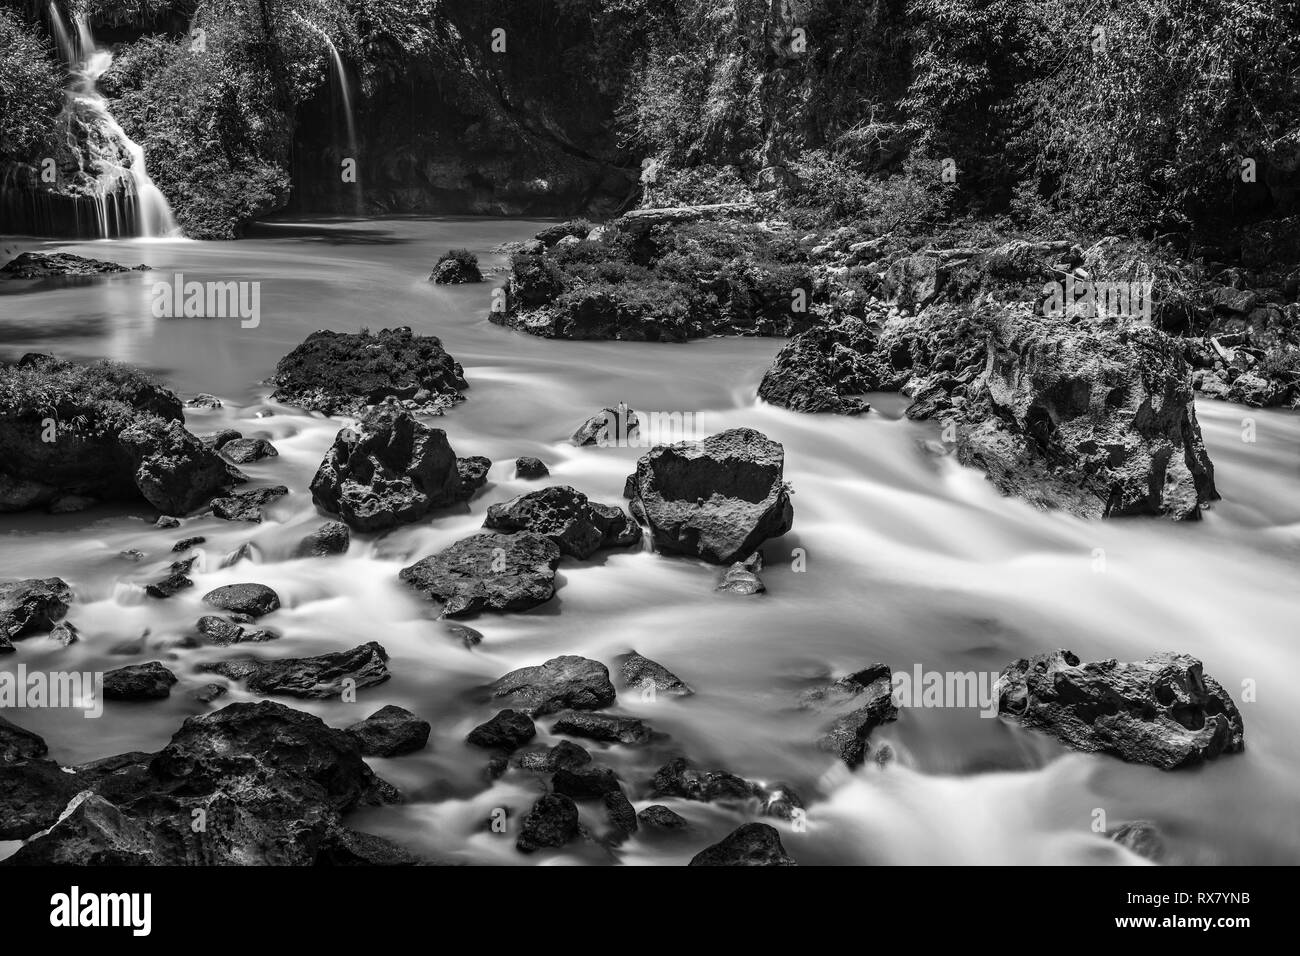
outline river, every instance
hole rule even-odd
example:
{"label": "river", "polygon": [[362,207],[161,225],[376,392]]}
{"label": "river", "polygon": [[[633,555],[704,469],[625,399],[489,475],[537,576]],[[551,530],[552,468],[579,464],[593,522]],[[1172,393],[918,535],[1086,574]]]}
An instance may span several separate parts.
{"label": "river", "polygon": [[[0,666],[89,671],[160,659],[182,679],[166,702],[109,704],[98,721],[67,710],[25,711],[12,718],[43,735],[63,765],[164,745],[184,717],[248,696],[239,688],[212,706],[193,701],[197,663],[232,651],[173,647],[202,613],[201,595],[222,584],[252,580],[274,587],[285,605],[265,621],[284,635],[251,653],[302,657],[377,640],[390,652],[391,682],[360,692],[359,703],[285,701],[343,727],[392,702],[433,723],[429,747],[414,755],[368,762],[408,795],[406,804],[355,814],[351,822],[437,860],[479,863],[682,863],[751,816],[738,808],[671,802],[693,825],[689,838],[634,837],[613,852],[592,842],[527,858],[485,824],[498,806],[516,821],[538,792],[520,773],[487,784],[484,753],[464,744],[465,734],[497,709],[481,699],[482,686],[513,668],[575,653],[610,663],[632,647],[667,666],[697,690],[691,698],[621,696],[617,706],[671,737],[650,754],[619,746],[596,755],[620,772],[638,809],[650,804],[645,784],[666,748],[756,780],[789,782],[805,801],[806,819],[779,825],[787,851],[802,863],[1143,863],[1092,830],[1100,809],[1109,827],[1140,818],[1159,825],[1174,863],[1300,863],[1300,717],[1291,675],[1299,674],[1300,416],[1209,401],[1197,405],[1223,497],[1198,524],[1142,520],[1087,522],[1001,497],[982,475],[920,448],[939,429],[904,419],[898,396],[875,396],[876,410],[860,419],[802,415],[758,403],[755,388],[781,342],[771,339],[714,339],[682,345],[542,341],[487,322],[492,284],[440,287],[425,281],[435,258],[450,247],[469,247],[485,269],[505,264],[495,245],[532,235],[537,221],[410,218],[273,222],[243,241],[22,242],[22,248],[67,251],[154,269],[35,289],[0,288],[0,352],[6,360],[34,350],[80,359],[106,357],[148,369],[183,397],[210,391],[225,407],[187,411],[189,429],[201,434],[226,426],[271,439],[281,455],[243,469],[257,481],[290,486],[260,526],[196,517],[172,532],[152,528],[153,511],[106,506],[71,515],[0,515],[0,579],[61,575],[78,596],[69,614],[83,638],[66,650],[41,637],[25,639]],[[573,448],[565,439],[585,418],[622,399],[636,409],[690,412],[703,433],[750,425],[784,444],[795,513],[793,532],[767,544],[766,595],[747,597],[715,592],[716,569],[691,560],[625,550],[562,563],[557,598],[530,613],[472,618],[484,641],[467,650],[397,578],[398,569],[479,529],[489,504],[541,486],[513,478],[513,458],[533,454],[549,464],[554,481],[616,504],[641,448]],[[1064,646],[1087,660],[1178,650],[1197,656],[1242,707],[1246,752],[1175,774],[1067,750],[1053,740],[966,708],[910,708],[871,739],[889,743],[897,759],[850,773],[812,745],[824,717],[794,707],[808,682],[881,661],[898,670],[997,672],[1015,658]],[[352,331],[405,325],[437,336],[466,369],[467,400],[438,420],[458,454],[491,458],[488,486],[464,508],[381,536],[356,535],[346,557],[289,559],[293,543],[322,522],[306,486],[342,422],[270,402],[263,382],[279,358],[316,328]],[[150,286],[179,272],[187,279],[261,282],[261,323],[247,329],[236,319],[154,319]],[[165,602],[146,598],[141,585],[161,577],[175,539],[205,535],[194,587]],[[221,570],[221,558],[250,540],[257,560]],[[139,564],[119,556],[127,548],[146,552]]]}

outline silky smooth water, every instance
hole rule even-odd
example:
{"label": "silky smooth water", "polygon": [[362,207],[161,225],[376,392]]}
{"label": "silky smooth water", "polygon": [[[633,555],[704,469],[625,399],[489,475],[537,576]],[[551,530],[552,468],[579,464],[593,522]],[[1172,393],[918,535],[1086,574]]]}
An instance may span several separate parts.
{"label": "silky smooth water", "polygon": [[[780,339],[715,339],[683,345],[545,341],[488,323],[492,285],[436,287],[425,279],[436,257],[451,247],[469,247],[485,269],[505,263],[491,248],[536,231],[536,222],[470,219],[280,222],[239,243],[21,243],[154,267],[76,284],[0,285],[0,344],[6,359],[31,351],[115,359],[147,368],[183,396],[212,391],[226,406],[186,412],[195,433],[229,427],[273,440],[281,456],[244,468],[257,481],[291,487],[260,526],[194,517],[172,532],[153,529],[151,510],[103,506],[80,514],[0,516],[0,578],[60,575],[73,585],[82,640],[66,650],[41,637],[23,639],[0,666],[89,671],[161,659],[182,679],[166,702],[109,705],[98,721],[55,709],[10,715],[48,738],[52,757],[66,764],[164,745],[184,717],[211,709],[191,699],[198,662],[240,653],[301,657],[377,640],[389,650],[392,681],[360,692],[359,703],[284,701],[342,727],[394,702],[433,722],[429,748],[415,755],[369,762],[409,796],[406,805],[358,813],[352,822],[437,859],[476,862],[682,863],[755,811],[665,800],[695,824],[688,836],[663,840],[643,832],[612,852],[592,843],[526,858],[514,850],[514,827],[540,786],[517,772],[488,785],[485,754],[462,743],[466,732],[496,711],[481,688],[508,669],[576,653],[611,663],[632,647],[666,665],[698,691],[687,699],[621,694],[617,707],[670,736],[648,749],[588,747],[621,774],[638,809],[650,804],[645,781],[669,752],[797,789],[807,806],[806,827],[775,820],[788,851],[803,863],[1142,863],[1092,830],[1101,810],[1109,827],[1144,818],[1160,826],[1176,863],[1300,863],[1297,577],[1300,561],[1300,418],[1209,401],[1197,406],[1224,498],[1198,524],[1143,520],[1087,522],[1004,498],[978,473],[921,450],[938,428],[905,420],[898,396],[877,396],[876,411],[859,419],[797,414],[758,403],[755,389]],[[550,464],[553,482],[570,484],[597,500],[616,503],[641,448],[574,448],[565,439],[586,417],[622,399],[638,410],[695,412],[701,432],[751,425],[784,444],[795,512],[793,532],[766,545],[765,596],[715,593],[716,567],[633,549],[562,562],[557,598],[529,613],[469,619],[484,641],[467,650],[397,578],[398,569],[479,529],[489,504],[544,485],[514,478],[513,458],[533,454]],[[1089,659],[1136,660],[1163,649],[1193,653],[1241,704],[1247,751],[1177,774],[1068,751],[1051,739],[964,708],[911,708],[872,736],[895,749],[895,762],[850,772],[811,745],[826,717],[794,706],[809,681],[882,661],[899,670],[996,672],[1016,658],[1064,646]],[[356,535],[345,557],[289,559],[294,543],[323,521],[306,488],[335,432],[346,423],[269,402],[263,382],[281,356],[317,328],[353,331],[402,325],[437,335],[465,368],[468,400],[431,424],[445,429],[458,454],[492,458],[488,486],[466,506],[381,536]],[[251,579],[275,587],[285,606],[264,620],[284,638],[250,648],[174,648],[204,611],[199,598],[214,586]],[[250,329],[234,319],[153,319],[151,284],[180,272],[188,279],[261,282],[261,323]],[[175,540],[206,535],[194,587],[165,602],[145,598],[140,585],[162,576]],[[220,558],[249,541],[256,560],[221,570]],[[495,807],[509,810],[512,830],[504,837],[486,826]],[[597,832],[603,822],[592,803],[583,818]],[[147,554],[137,565],[118,554],[133,547]],[[213,706],[250,697],[239,686]]]}

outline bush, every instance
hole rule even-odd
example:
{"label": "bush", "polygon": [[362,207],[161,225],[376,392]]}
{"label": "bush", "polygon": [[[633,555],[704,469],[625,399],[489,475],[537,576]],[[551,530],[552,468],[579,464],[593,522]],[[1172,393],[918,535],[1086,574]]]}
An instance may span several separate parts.
{"label": "bush", "polygon": [[38,36],[32,27],[8,10],[0,8],[0,160],[32,162],[52,147],[54,119],[61,109],[63,101],[61,77],[49,43]]}
{"label": "bush", "polygon": [[554,260],[542,253],[521,253],[512,256],[509,289],[512,308],[517,306],[534,307],[544,305],[554,300],[568,289],[571,282]]}
{"label": "bush", "polygon": [[657,173],[653,182],[646,186],[646,204],[661,207],[726,203],[752,203],[755,197],[735,166],[723,166],[703,165],[685,169],[670,169]]}
{"label": "bush", "polygon": [[481,282],[482,278],[476,255],[464,248],[451,249],[438,258],[429,278],[436,283],[449,284]]}

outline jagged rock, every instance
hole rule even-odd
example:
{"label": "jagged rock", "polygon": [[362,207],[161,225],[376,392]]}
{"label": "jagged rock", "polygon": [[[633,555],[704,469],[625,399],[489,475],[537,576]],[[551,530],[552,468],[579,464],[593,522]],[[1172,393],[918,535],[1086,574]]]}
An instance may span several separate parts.
{"label": "jagged rock", "polygon": [[329,832],[315,859],[315,866],[415,866],[421,864],[421,860],[401,847],[381,837],[344,827],[338,827]]}
{"label": "jagged rock", "polygon": [[258,438],[246,438],[240,437],[225,442],[220,449],[222,455],[236,464],[250,464],[271,457],[276,457],[279,453],[272,443],[264,439]]}
{"label": "jagged rock", "polygon": [[337,515],[354,530],[366,532],[383,530],[418,520],[435,510],[467,500],[484,481],[490,462],[486,459],[457,459],[442,430],[428,427],[394,404],[385,403],[369,411],[355,428],[341,429],[310,484],[314,502],[327,511]]}
{"label": "jagged rock", "polygon": [[293,557],[307,557],[333,555],[346,553],[350,544],[350,533],[348,527],[340,522],[329,522],[302,539],[293,552]]}
{"label": "jagged rock", "polygon": [[480,533],[458,541],[446,549],[403,569],[399,575],[401,580],[422,593],[428,599],[443,602],[443,615],[454,616],[485,610],[503,612],[527,610],[545,602],[553,596],[555,571],[560,558],[560,549],[548,538],[525,532],[517,534]]}
{"label": "jagged rock", "polygon": [[820,709],[853,703],[864,694],[869,694],[873,700],[888,695],[892,687],[892,671],[886,664],[874,663],[839,679],[805,690],[800,696],[800,705],[805,708]]}
{"label": "jagged rock", "polygon": [[490,688],[491,697],[509,697],[514,707],[534,716],[542,715],[566,709],[593,710],[613,704],[616,695],[605,666],[595,661],[577,656],[567,655],[550,659],[541,665],[519,668],[498,679]]}
{"label": "jagged rock", "polygon": [[620,447],[633,442],[639,437],[639,419],[636,412],[621,402],[616,408],[608,407],[582,424],[573,434],[570,439],[571,443],[580,447],[595,445],[603,447]]}
{"label": "jagged rock", "polygon": [[1165,770],[1182,768],[1244,749],[1242,716],[1227,692],[1211,677],[1204,675],[1201,662],[1186,654],[1162,653],[1134,663],[1121,663],[1113,659],[1084,664],[1070,651],[1061,650],[1020,660],[1004,669],[996,687],[999,695],[999,712],[1028,727],[1045,731],[1077,750],[1112,754],[1128,761],[1146,763]]}
{"label": "jagged rock", "polygon": [[444,627],[446,632],[457,639],[466,649],[471,649],[481,643],[483,639],[483,635],[473,628],[453,622],[444,622]]}
{"label": "jagged rock", "polygon": [[668,830],[679,830],[688,826],[687,820],[669,808],[659,804],[654,804],[643,809],[637,815],[639,822],[649,828]]}
{"label": "jagged rock", "polygon": [[517,712],[511,709],[505,709],[500,711],[489,720],[473,729],[466,738],[468,743],[485,748],[513,751],[532,740],[536,734],[536,728],[531,718],[526,714]]}
{"label": "jagged rock", "polygon": [[167,515],[160,515],[154,523],[154,527],[160,529],[174,529],[180,526],[180,521],[175,517]]}
{"label": "jagged rock", "polygon": [[50,632],[66,613],[72,597],[71,588],[60,578],[53,577],[42,579],[24,579],[0,583],[0,652],[12,650],[11,640],[38,633]]}
{"label": "jagged rock", "polygon": [[149,596],[158,599],[166,599],[185,589],[193,586],[194,582],[188,576],[184,570],[176,569],[173,565],[173,570],[164,578],[160,581],[145,585],[145,591]]}
{"label": "jagged rock", "polygon": [[670,671],[662,665],[634,651],[621,660],[619,667],[622,681],[624,686],[646,692],[648,688],[653,688],[653,692],[679,696],[687,696],[692,694],[693,690]]}
{"label": "jagged rock", "polygon": [[568,486],[551,486],[489,507],[484,524],[487,528],[508,532],[525,531],[546,537],[557,545],[562,553],[585,560],[601,548],[626,546],[641,540],[641,528],[618,507],[591,505],[586,496]]}
{"label": "jagged rock", "polygon": [[549,468],[538,458],[526,456],[516,458],[516,477],[525,480],[534,480],[550,476]]}
{"label": "jagged rock", "polygon": [[521,769],[538,773],[552,774],[559,770],[575,770],[591,763],[591,755],[583,748],[566,740],[561,740],[555,747],[525,750],[515,753],[510,762]]}
{"label": "jagged rock", "polygon": [[280,635],[267,629],[247,630],[234,620],[213,615],[205,615],[196,622],[196,631],[210,643],[219,646],[226,646],[239,643],[258,643],[277,639]]}
{"label": "jagged rock", "polygon": [[460,392],[468,388],[461,366],[443,348],[438,337],[416,335],[408,328],[397,328],[373,334],[317,331],[279,361],[271,383],[275,386],[274,399],[332,415],[345,414],[360,416],[367,407],[390,397],[410,401],[420,394],[426,409],[444,409],[464,399]]}
{"label": "jagged rock", "polygon": [[0,715],[0,765],[44,757],[48,751],[45,741],[38,734],[14,724]]}
{"label": "jagged rock", "polygon": [[209,393],[198,393],[190,398],[185,400],[185,406],[191,408],[212,409],[223,408],[223,401],[218,397]]}
{"label": "jagged rock", "polygon": [[599,741],[629,744],[643,744],[649,742],[652,734],[650,728],[640,719],[615,715],[566,711],[559,714],[551,729],[552,733],[586,738]]}
{"label": "jagged rock", "polygon": [[717,564],[729,564],[753,553],[765,540],[787,533],[793,522],[793,509],[783,477],[784,447],[751,428],[730,429],[702,440],[657,447],[639,460],[636,472],[628,480],[634,515],[645,518],[657,548],[665,553],[692,555]]}
{"label": "jagged rock", "polygon": [[200,441],[207,447],[215,451],[219,451],[226,444],[233,440],[243,438],[242,433],[232,428],[227,428],[218,431],[209,435],[200,436]]}
{"label": "jagged rock", "polygon": [[1138,855],[1157,863],[1163,862],[1166,850],[1163,839],[1157,827],[1149,821],[1135,821],[1121,825],[1106,834],[1111,840]]}
{"label": "jagged rock", "polygon": [[278,594],[270,587],[256,583],[239,583],[219,587],[205,594],[203,598],[204,603],[220,609],[256,618],[276,610],[281,606]]}
{"label": "jagged rock", "polygon": [[393,757],[417,751],[426,747],[431,730],[431,724],[405,709],[394,705],[387,705],[368,717],[346,728],[346,732],[357,740],[361,753],[366,756]]}
{"label": "jagged rock", "polygon": [[834,753],[850,767],[855,767],[862,763],[869,750],[869,735],[880,724],[897,719],[898,711],[892,692],[892,679],[889,669],[883,665],[873,666],[836,682],[828,687],[804,696],[805,705],[820,706],[850,701],[857,706],[850,712],[835,719],[818,742],[819,749]]}
{"label": "jagged rock", "polygon": [[206,543],[206,538],[203,536],[192,536],[181,540],[175,543],[171,549],[173,553],[178,553],[192,548],[201,544]]}
{"label": "jagged rock", "polygon": [[79,256],[68,253],[23,252],[0,268],[0,279],[30,279],[75,276],[83,276],[134,271],[149,271],[147,264],[128,268],[118,263]]}
{"label": "jagged rock", "polygon": [[151,700],[167,698],[170,694],[170,689],[177,681],[176,676],[158,661],[135,665],[131,665],[107,671],[103,675],[103,697],[108,700]]}
{"label": "jagged rock", "polygon": [[692,767],[686,758],[678,757],[668,762],[655,773],[651,783],[653,794],[661,796],[671,796],[691,800],[709,802],[716,800],[747,800],[755,795],[754,784],[725,770],[700,770]]}
{"label": "jagged rock", "polygon": [[577,801],[602,799],[607,794],[620,791],[620,787],[617,775],[611,768],[591,764],[576,767],[557,769],[552,777],[552,786],[555,791]]}
{"label": "jagged rock", "polygon": [[347,686],[357,690],[383,683],[391,677],[386,666],[387,651],[375,641],[345,651],[325,654],[312,657],[273,659],[239,658],[197,665],[199,671],[219,674],[232,680],[245,682],[251,692],[259,694],[278,694],[309,699],[327,699],[341,696]]}
{"label": "jagged rock", "polygon": [[577,807],[571,799],[560,794],[550,793],[539,798],[522,822],[520,835],[516,842],[517,849],[527,854],[540,849],[561,847],[577,837],[579,833],[578,814]]}
{"label": "jagged rock", "polygon": [[605,793],[602,798],[605,808],[607,818],[613,829],[617,839],[624,839],[638,830],[638,820],[636,810],[621,789]]}
{"label": "jagged rock", "polygon": [[28,759],[18,762],[0,762],[0,840],[22,840],[53,825],[79,788],[57,763],[42,759]]}
{"label": "jagged rock", "polygon": [[252,561],[256,560],[257,550],[253,547],[251,543],[246,541],[233,551],[228,554],[221,560],[220,565],[222,569],[228,568],[233,566],[244,560]]}
{"label": "jagged rock", "polygon": [[825,326],[818,326],[798,334],[780,350],[760,383],[758,394],[764,401],[800,412],[856,415],[870,411],[870,404],[858,396],[877,389],[879,385],[873,353],[877,340],[874,330],[860,318],[846,316]]}
{"label": "jagged rock", "polygon": [[739,827],[721,841],[696,854],[690,862],[689,866],[793,866],[797,863],[788,856],[781,842],[778,831],[769,825],[758,823],[748,823]]}
{"label": "jagged rock", "polygon": [[464,250],[454,250],[444,254],[439,258],[430,274],[429,279],[436,284],[461,284],[483,282],[483,277],[478,267],[476,257]]}
{"label": "jagged rock", "polygon": [[212,509],[215,516],[224,520],[260,523],[263,519],[262,508],[272,501],[288,494],[289,490],[284,484],[235,493],[212,500]]}
{"label": "jagged rock", "polygon": [[202,703],[210,703],[224,696],[228,693],[228,689],[225,685],[216,683],[207,683],[195,690],[192,695],[195,700]]}
{"label": "jagged rock", "polygon": [[721,591],[745,595],[764,593],[766,589],[761,577],[756,573],[763,568],[763,560],[759,551],[742,561],[737,561],[724,571],[715,589]]}

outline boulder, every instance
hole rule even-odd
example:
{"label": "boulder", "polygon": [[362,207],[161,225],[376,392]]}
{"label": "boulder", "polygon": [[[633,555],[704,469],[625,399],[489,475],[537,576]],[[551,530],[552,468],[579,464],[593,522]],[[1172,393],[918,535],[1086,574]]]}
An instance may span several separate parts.
{"label": "boulder", "polygon": [[283,485],[272,486],[234,493],[213,499],[211,504],[214,516],[224,520],[260,523],[263,519],[262,509],[271,502],[289,493],[289,489]]}
{"label": "boulder", "polygon": [[608,820],[612,828],[615,840],[622,840],[634,833],[638,830],[638,820],[636,810],[622,790],[616,790],[604,794],[602,798]]}
{"label": "boulder", "polygon": [[552,734],[562,734],[611,743],[642,744],[649,742],[652,735],[650,728],[641,720],[630,717],[588,712],[564,711],[558,715],[551,729]]}
{"label": "boulder", "polygon": [[303,538],[296,547],[293,553],[293,557],[316,557],[346,553],[350,545],[350,532],[347,526],[340,522],[329,522]]}
{"label": "boulder", "polygon": [[759,823],[748,823],[739,827],[721,841],[712,845],[694,856],[690,862],[689,866],[793,866],[797,863],[788,856],[781,842],[778,831],[770,825]]}
{"label": "boulder", "polygon": [[48,633],[63,618],[72,599],[72,589],[60,578],[53,577],[42,579],[23,579],[0,583],[0,652],[12,650],[11,640],[38,633]]}
{"label": "boulder", "polygon": [[416,335],[408,328],[397,328],[373,334],[317,331],[280,360],[271,379],[277,400],[334,415],[361,415],[367,407],[390,397],[419,404],[427,410],[441,410],[464,399],[460,393],[468,387],[461,366],[443,348],[438,337]]}
{"label": "boulder", "polygon": [[799,412],[856,415],[870,411],[870,404],[858,396],[879,389],[874,353],[878,339],[872,327],[859,317],[845,316],[824,326],[818,326],[798,334],[780,350],[759,385],[758,394],[763,401]]}
{"label": "boulder", "polygon": [[654,829],[669,830],[679,830],[688,826],[687,820],[666,806],[659,804],[655,804],[647,807],[638,812],[637,817],[641,825]]}
{"label": "boulder", "polygon": [[567,709],[580,710],[600,709],[613,703],[616,695],[605,666],[590,659],[571,655],[552,658],[541,665],[519,668],[498,679],[489,689],[493,698],[509,698],[514,707],[534,716],[547,714]]}
{"label": "boulder", "polygon": [[107,700],[153,700],[167,698],[170,694],[170,689],[177,681],[176,676],[158,661],[126,666],[107,671],[103,675],[103,697]]}
{"label": "boulder", "polygon": [[647,693],[650,688],[654,694],[663,693],[676,696],[689,696],[694,691],[678,677],[662,665],[633,651],[620,661],[619,670],[623,685]]}
{"label": "boulder", "polygon": [[548,601],[555,592],[554,578],[561,551],[550,539],[523,531],[518,534],[479,533],[457,542],[437,554],[425,558],[400,571],[399,578],[431,600],[442,602],[444,616],[456,616],[486,610],[498,612],[523,611]]}
{"label": "boulder", "polygon": [[562,794],[576,801],[598,800],[611,793],[621,791],[617,774],[610,768],[593,764],[588,764],[579,767],[558,769],[552,776],[551,784],[555,792]]}
{"label": "boulder", "polygon": [[55,762],[43,759],[27,759],[11,763],[0,763],[0,840],[22,840],[54,825],[71,799],[75,796],[80,788],[68,774]]}
{"label": "boulder", "polygon": [[1060,650],[1020,660],[1004,669],[996,686],[1000,713],[1030,728],[1045,731],[1077,750],[1110,754],[1131,762],[1146,763],[1163,770],[1183,768],[1244,749],[1244,728],[1240,711],[1223,687],[1203,672],[1202,662],[1186,654],[1162,653],[1134,663],[1121,663],[1113,659],[1083,664],[1071,651]]}
{"label": "boulder", "polygon": [[616,407],[606,407],[582,424],[570,437],[570,442],[580,447],[597,445],[603,447],[621,447],[635,442],[639,435],[639,419],[637,413],[623,402]]}
{"label": "boulder", "polygon": [[755,784],[725,770],[701,770],[694,768],[686,758],[678,757],[670,761],[658,770],[651,781],[652,793],[657,796],[669,796],[696,801],[709,802],[717,800],[748,800],[756,795]]}
{"label": "boulder", "polygon": [[578,810],[572,799],[560,794],[550,793],[539,798],[522,821],[520,834],[516,842],[517,849],[527,854],[545,848],[559,848],[579,836]]}
{"label": "boulder", "polygon": [[489,720],[473,729],[467,737],[467,742],[478,747],[513,751],[532,740],[536,734],[536,729],[532,720],[527,714],[507,709],[500,711]]}
{"label": "boulder", "polygon": [[601,548],[628,546],[641,540],[641,529],[622,509],[611,506],[593,506],[583,494],[568,486],[553,486],[489,506],[484,526],[501,532],[527,531],[547,538],[556,544],[562,553],[585,560]]}
{"label": "boulder", "polygon": [[534,480],[550,476],[549,468],[538,458],[526,456],[516,458],[516,477],[523,480]]}
{"label": "boulder", "polygon": [[331,514],[336,514],[354,530],[365,532],[380,531],[419,520],[431,512],[467,500],[483,482],[490,462],[486,459],[457,459],[443,431],[421,424],[411,414],[388,402],[368,412],[355,428],[341,429],[310,484],[314,502]]}
{"label": "boulder", "polygon": [[519,751],[511,759],[511,763],[521,769],[537,773],[552,774],[559,770],[574,770],[592,763],[591,755],[583,748],[566,740],[561,740],[556,746],[548,748],[543,747]]}
{"label": "boulder", "polygon": [[145,265],[129,267],[113,262],[84,257],[68,253],[23,252],[0,268],[0,279],[31,279],[108,274],[130,271],[148,271],[149,267]]}
{"label": "boulder", "polygon": [[391,757],[407,754],[423,749],[427,744],[431,729],[431,724],[405,709],[394,705],[387,705],[364,719],[346,728],[346,732],[356,739],[361,753],[366,756]]}
{"label": "boulder", "polygon": [[636,472],[627,480],[634,514],[649,525],[655,546],[664,553],[692,555],[717,564],[730,564],[751,555],[767,539],[785,534],[792,526],[793,510],[788,489],[783,479],[784,453],[782,445],[751,428],[731,429],[705,439],[657,447],[639,460]]}
{"label": "boulder", "polygon": [[883,723],[897,720],[898,710],[892,695],[891,677],[886,667],[883,677],[871,672],[858,677],[846,678],[827,690],[827,696],[820,701],[851,700],[856,705],[853,710],[836,718],[818,741],[819,748],[835,754],[851,768],[861,764],[869,751],[869,736],[874,729]]}
{"label": "boulder", "polygon": [[387,651],[375,641],[345,651],[325,654],[312,657],[272,659],[237,658],[201,664],[196,668],[201,672],[217,673],[232,680],[245,682],[250,692],[260,694],[278,694],[308,699],[325,699],[341,697],[345,689],[361,689],[382,683],[391,677],[386,665]]}
{"label": "boulder", "polygon": [[220,449],[220,453],[226,458],[236,464],[247,464],[256,462],[266,458],[279,456],[278,450],[267,440],[260,438],[246,438],[240,437],[225,442]]}
{"label": "boulder", "polygon": [[477,258],[466,250],[451,250],[439,257],[428,279],[436,284],[461,284],[483,282],[483,277],[478,267]]}
{"label": "boulder", "polygon": [[205,594],[203,598],[204,603],[223,610],[257,618],[281,607],[278,595],[271,587],[256,583],[239,583],[219,587]]}
{"label": "boulder", "polygon": [[715,590],[744,595],[764,593],[766,588],[758,572],[763,566],[762,552],[756,552],[742,561],[737,561],[725,570],[716,586]]}

